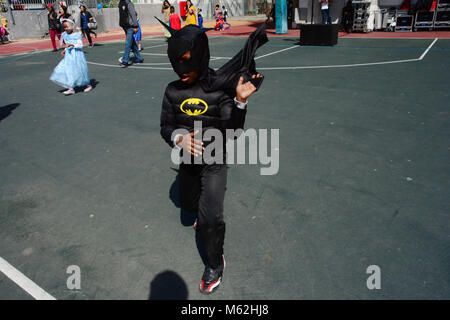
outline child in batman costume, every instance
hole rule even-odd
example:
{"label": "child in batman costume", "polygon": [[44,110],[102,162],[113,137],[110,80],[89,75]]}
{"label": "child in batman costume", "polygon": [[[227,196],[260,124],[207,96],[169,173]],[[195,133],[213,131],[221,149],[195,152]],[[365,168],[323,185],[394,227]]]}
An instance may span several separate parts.
{"label": "child in batman costume", "polygon": [[[167,86],[163,100],[160,122],[162,138],[171,146],[189,153],[192,159],[202,156],[202,152],[209,141],[201,140],[202,134],[194,130],[194,121],[201,121],[203,131],[213,128],[221,131],[225,137],[225,129],[242,129],[245,121],[247,98],[257,90],[264,77],[256,72],[254,58],[256,49],[268,41],[266,34],[265,25],[261,25],[249,38],[244,48],[222,67],[218,70],[209,69],[210,55],[206,30],[190,24],[179,30],[174,30],[160,21],[171,33],[168,43],[168,55],[173,68],[180,78]],[[225,162],[208,164],[203,159],[199,162],[181,163],[179,169],[180,205],[184,210],[198,212],[196,228],[205,252],[206,266],[201,280],[200,289],[202,293],[208,294],[216,290],[221,282],[225,263],[223,252],[225,232],[225,223],[223,217],[223,207],[227,178],[227,166]],[[205,102],[196,112],[183,107],[183,103],[188,103],[194,100]],[[189,133],[184,135],[173,133],[177,129],[186,129]],[[225,151],[222,156],[227,157]]]}

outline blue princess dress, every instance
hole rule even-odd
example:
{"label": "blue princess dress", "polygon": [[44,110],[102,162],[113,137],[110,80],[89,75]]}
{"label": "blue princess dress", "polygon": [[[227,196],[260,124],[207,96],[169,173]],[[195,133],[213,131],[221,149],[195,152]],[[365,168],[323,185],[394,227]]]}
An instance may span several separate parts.
{"label": "blue princess dress", "polygon": [[50,80],[59,85],[66,88],[74,88],[80,86],[86,86],[90,84],[90,80],[88,68],[84,53],[82,49],[83,48],[82,37],[81,33],[75,32],[70,34],[63,32],[61,39],[61,43],[63,40],[67,44],[73,44],[75,47],[67,47],[65,50],[65,56],[56,67],[51,75]]}
{"label": "blue princess dress", "polygon": [[138,19],[137,18],[138,24],[138,32],[134,34],[134,37],[135,41],[141,41],[142,39],[142,33],[140,24],[140,20]]}

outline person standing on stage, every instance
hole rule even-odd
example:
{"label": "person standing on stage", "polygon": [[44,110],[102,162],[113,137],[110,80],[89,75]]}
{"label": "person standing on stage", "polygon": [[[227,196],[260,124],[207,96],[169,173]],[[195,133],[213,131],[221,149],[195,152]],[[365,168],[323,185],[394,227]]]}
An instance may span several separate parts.
{"label": "person standing on stage", "polygon": [[329,4],[329,0],[318,0],[320,5],[321,5],[322,21],[323,24],[331,24],[331,14]]}

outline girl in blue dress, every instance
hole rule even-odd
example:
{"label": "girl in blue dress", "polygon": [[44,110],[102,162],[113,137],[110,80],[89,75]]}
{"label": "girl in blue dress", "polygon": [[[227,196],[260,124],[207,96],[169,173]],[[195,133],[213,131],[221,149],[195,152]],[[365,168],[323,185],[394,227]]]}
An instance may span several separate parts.
{"label": "girl in blue dress", "polygon": [[[137,18],[138,26],[138,32],[134,34],[134,37],[138,47],[139,52],[140,51],[142,51],[141,43],[142,37],[142,33],[141,29],[140,20],[141,19]],[[137,12],[136,15],[137,16],[138,16]]]}
{"label": "girl in blue dress", "polygon": [[85,87],[83,91],[86,92],[93,90],[90,84],[90,80],[88,68],[84,53],[82,49],[83,47],[82,36],[80,32],[74,32],[75,26],[74,21],[67,19],[63,20],[64,34],[62,34],[61,43],[63,40],[66,44],[66,48],[61,53],[64,57],[54,70],[50,78],[51,81],[67,89],[63,94],[70,95],[75,93],[74,87]]}

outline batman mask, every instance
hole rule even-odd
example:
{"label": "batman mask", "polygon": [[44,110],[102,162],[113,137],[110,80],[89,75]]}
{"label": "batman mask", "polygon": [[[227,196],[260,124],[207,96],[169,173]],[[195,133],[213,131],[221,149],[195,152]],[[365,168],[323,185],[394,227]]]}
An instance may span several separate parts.
{"label": "batman mask", "polygon": [[[257,49],[268,41],[265,24],[261,24],[249,37],[243,49],[218,70],[214,70],[209,67],[210,51],[209,50],[208,39],[205,32],[213,29],[204,28],[194,25],[188,25],[179,30],[175,30],[155,17],[166,29],[170,32],[171,36],[168,40],[168,56],[174,71],[179,74],[183,74],[195,71],[200,72],[199,76],[200,84],[206,92],[211,92],[219,89],[229,91],[233,95],[240,76],[243,76],[246,81],[251,79],[252,75],[257,74],[254,58]],[[192,57],[188,60],[180,61],[180,57],[189,50]],[[262,78],[255,85],[257,88],[261,84]]]}
{"label": "batman mask", "polygon": [[[169,59],[175,72],[179,74],[192,72],[193,71],[200,71],[200,73],[207,71],[210,57],[208,39],[205,33],[201,31],[200,27],[192,25],[189,25],[182,29],[175,35],[169,38],[168,43],[168,53]],[[189,50],[191,58],[182,62],[179,62],[179,58]]]}
{"label": "batman mask", "polygon": [[[208,39],[205,33],[208,29],[203,29],[195,25],[189,25],[179,30],[175,30],[160,21],[170,32],[171,36],[168,40],[168,49],[167,51],[169,59],[173,68],[176,73],[181,74],[187,73],[195,71],[199,71],[201,74],[207,72],[209,64],[210,54],[209,50]],[[180,57],[189,50],[190,52],[191,59],[180,62]]]}

